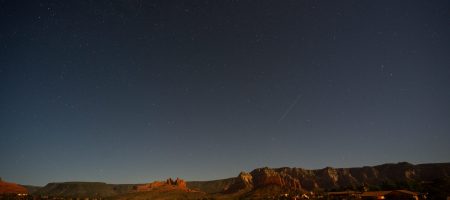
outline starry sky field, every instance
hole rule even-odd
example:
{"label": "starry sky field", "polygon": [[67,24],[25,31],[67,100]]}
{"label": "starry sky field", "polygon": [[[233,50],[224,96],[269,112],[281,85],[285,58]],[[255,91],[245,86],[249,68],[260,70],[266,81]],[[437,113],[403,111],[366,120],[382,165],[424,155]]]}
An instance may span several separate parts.
{"label": "starry sky field", "polygon": [[237,176],[239,172],[261,167],[301,167],[311,169],[327,167],[355,167],[405,161],[413,163],[450,162],[450,1],[399,0],[362,1],[358,0],[327,1],[323,0],[232,0],[156,1],[134,0],[63,1],[51,0],[0,0],[0,177],[7,181],[35,185],[64,181],[99,181],[111,183],[139,183],[174,177],[190,180],[210,180]]}

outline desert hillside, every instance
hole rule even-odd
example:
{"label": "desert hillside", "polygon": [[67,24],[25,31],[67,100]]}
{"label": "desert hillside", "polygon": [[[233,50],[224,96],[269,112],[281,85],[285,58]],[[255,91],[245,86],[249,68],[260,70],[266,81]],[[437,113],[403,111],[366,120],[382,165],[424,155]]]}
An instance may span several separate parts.
{"label": "desert hillside", "polygon": [[1,179],[0,180],[0,194],[27,194],[28,192],[26,188],[22,186],[15,183],[6,182]]}

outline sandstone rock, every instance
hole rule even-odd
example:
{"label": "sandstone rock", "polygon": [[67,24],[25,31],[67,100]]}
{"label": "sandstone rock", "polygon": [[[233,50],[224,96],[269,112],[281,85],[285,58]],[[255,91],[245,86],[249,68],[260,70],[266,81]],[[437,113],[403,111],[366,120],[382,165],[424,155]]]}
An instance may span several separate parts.
{"label": "sandstone rock", "polygon": [[269,185],[278,185],[282,187],[287,187],[291,189],[297,190],[301,190],[301,185],[299,180],[291,176],[291,173],[292,169],[285,168],[281,168],[277,171],[266,167],[267,168],[263,168],[257,169],[251,172],[251,174],[253,178],[253,183],[255,187],[259,187]]}
{"label": "sandstone rock", "polygon": [[399,182],[416,181],[431,181],[437,178],[450,177],[450,166],[448,163],[440,164],[428,164],[414,165],[407,163],[400,163],[396,164],[385,164],[372,167],[352,168],[334,168],[328,167],[321,169],[311,170],[299,168],[262,168],[256,169],[249,173],[241,172],[238,177],[234,178],[233,183],[223,189],[226,192],[234,192],[249,189],[255,189],[272,185],[276,185],[286,189],[304,191],[311,191],[325,189],[360,188],[369,185],[379,185],[386,181]]}
{"label": "sandstone rock", "polygon": [[151,183],[140,185],[136,186],[136,191],[141,192],[145,191],[160,190],[174,190],[193,191],[189,189],[188,189],[184,180],[178,178],[175,180],[174,180],[170,178],[165,181],[155,181]]}
{"label": "sandstone rock", "polygon": [[175,181],[170,178],[166,180],[166,184],[179,187],[182,188],[186,188],[186,182],[184,180],[180,179],[177,176],[177,179]]}
{"label": "sandstone rock", "polygon": [[252,175],[246,172],[241,172],[237,178],[235,178],[234,182],[230,185],[228,187],[224,188],[224,192],[227,193],[233,193],[250,189],[254,188],[253,187],[253,179]]}

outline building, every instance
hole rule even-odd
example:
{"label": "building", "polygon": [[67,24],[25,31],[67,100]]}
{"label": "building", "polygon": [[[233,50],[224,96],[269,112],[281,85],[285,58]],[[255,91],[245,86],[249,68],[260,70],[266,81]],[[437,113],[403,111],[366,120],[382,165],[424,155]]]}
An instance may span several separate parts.
{"label": "building", "polygon": [[366,200],[419,200],[419,193],[414,192],[406,190],[395,190],[391,191],[377,191],[363,192],[361,195],[361,199]]}
{"label": "building", "polygon": [[344,200],[360,199],[361,196],[360,195],[361,193],[360,192],[352,191],[343,191],[339,192],[328,192],[327,195],[327,199],[330,200]]}

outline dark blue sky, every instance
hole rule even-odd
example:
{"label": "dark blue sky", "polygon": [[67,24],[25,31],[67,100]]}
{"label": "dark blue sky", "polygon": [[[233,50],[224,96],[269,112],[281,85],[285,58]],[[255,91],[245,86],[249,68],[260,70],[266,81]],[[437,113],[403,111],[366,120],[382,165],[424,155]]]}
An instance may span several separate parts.
{"label": "dark blue sky", "polygon": [[137,183],[177,176],[189,180],[207,180],[231,177],[258,167],[278,167],[285,166],[311,168],[360,166],[403,161],[415,163],[448,162],[450,157],[450,1],[364,1],[356,0],[334,1],[309,0],[287,1],[146,1],[142,0],[92,1],[24,1],[0,0],[0,177],[8,181],[39,185],[57,181],[100,181],[112,183]]}

